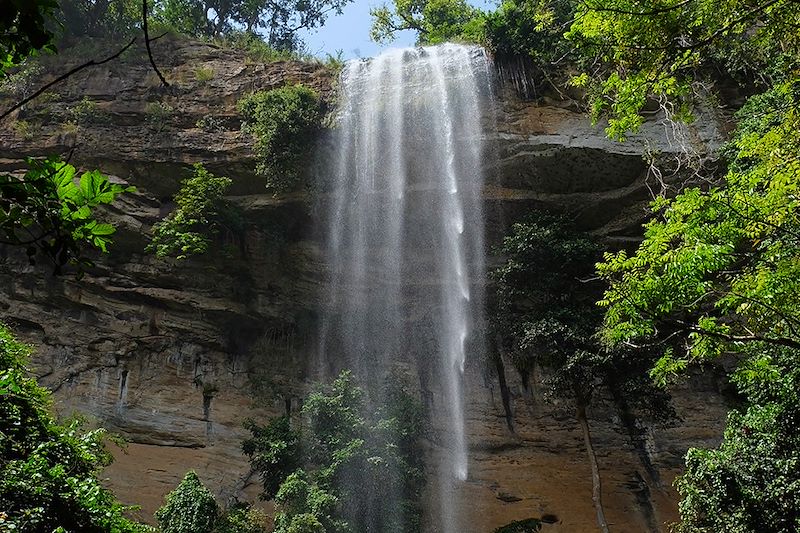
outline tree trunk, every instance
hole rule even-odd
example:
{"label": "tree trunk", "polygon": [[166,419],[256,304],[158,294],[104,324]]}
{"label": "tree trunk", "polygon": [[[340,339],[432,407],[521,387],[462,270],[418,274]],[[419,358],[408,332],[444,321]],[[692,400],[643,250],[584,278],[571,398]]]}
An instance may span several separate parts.
{"label": "tree trunk", "polygon": [[597,461],[592,442],[588,421],[586,415],[586,407],[582,402],[578,402],[577,411],[576,415],[582,430],[587,454],[590,462],[592,474],[592,499],[596,512],[597,522],[602,533],[609,533],[609,530],[604,513],[602,501],[602,493],[601,480]]}

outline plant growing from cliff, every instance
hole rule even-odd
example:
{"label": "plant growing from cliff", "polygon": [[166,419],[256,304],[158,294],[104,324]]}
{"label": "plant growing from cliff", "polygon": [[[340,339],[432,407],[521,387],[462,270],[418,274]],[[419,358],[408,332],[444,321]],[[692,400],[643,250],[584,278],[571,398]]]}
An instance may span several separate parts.
{"label": "plant growing from cliff", "polygon": [[0,242],[16,246],[25,246],[32,265],[39,254],[53,262],[56,274],[67,264],[82,266],[92,263],[82,254],[88,248],[94,248],[106,253],[116,229],[110,224],[98,222],[94,215],[95,208],[111,203],[121,194],[135,189],[110,182],[108,178],[97,171],[86,172],[78,178],[74,167],[55,158],[43,160],[27,159],[28,170],[24,176],[0,175]]}
{"label": "plant growing from cliff", "polygon": [[97,478],[98,472],[112,461],[105,447],[106,433],[102,429],[86,432],[81,430],[77,421],[58,424],[50,413],[52,393],[38,385],[25,368],[30,349],[15,339],[5,326],[0,325],[0,530],[27,533],[46,531],[83,531],[90,532],[113,531],[121,533],[152,531],[125,517],[127,508],[118,502],[108,490],[104,489]]}
{"label": "plant growing from cliff", "polygon": [[174,107],[165,102],[149,102],[145,107],[145,120],[148,126],[155,130],[159,133],[162,132],[169,122],[174,113]]}
{"label": "plant growing from cliff", "polygon": [[275,531],[281,533],[300,531],[415,531],[419,528],[417,502],[422,481],[421,461],[418,440],[423,430],[421,408],[399,378],[387,383],[382,406],[368,413],[364,391],[356,386],[350,373],[343,373],[328,386],[319,386],[305,401],[297,429],[290,429],[288,418],[276,419],[264,428],[249,424],[253,437],[244,442],[244,448],[264,483],[264,498],[274,498],[279,507]]}
{"label": "plant growing from cliff", "polygon": [[624,350],[611,351],[604,348],[595,335],[602,321],[602,312],[594,305],[601,289],[600,285],[591,281],[594,263],[599,255],[599,247],[589,236],[578,231],[565,219],[542,214],[532,214],[525,222],[514,224],[499,251],[506,261],[491,274],[496,283],[497,308],[492,315],[492,325],[500,342],[500,350],[509,357],[521,374],[525,383],[535,364],[551,369],[549,384],[552,394],[573,399],[576,409],[576,417],[582,430],[592,472],[594,501],[601,530],[608,530],[602,507],[600,473],[592,441],[587,413],[596,390],[602,386],[610,389],[621,410],[628,411],[632,403],[663,416],[670,412],[664,401],[643,405],[642,398],[659,399],[649,385],[644,371],[653,360],[634,357]]}
{"label": "plant growing from cliff", "polygon": [[244,128],[256,138],[254,150],[257,158],[256,173],[265,178],[267,187],[277,193],[292,191],[301,188],[304,174],[303,164],[307,162],[309,153],[316,135],[321,127],[322,114],[319,97],[313,89],[300,85],[288,85],[282,88],[254,93],[242,99],[238,106],[244,120]]}
{"label": "plant growing from cliff", "polygon": [[153,238],[145,249],[160,258],[171,257],[181,260],[206,252],[212,239],[222,229],[234,230],[233,225],[237,223],[235,214],[229,203],[223,197],[232,182],[229,178],[214,176],[199,163],[194,165],[193,176],[183,181],[181,187],[175,197],[176,208],[165,218],[153,226]]}

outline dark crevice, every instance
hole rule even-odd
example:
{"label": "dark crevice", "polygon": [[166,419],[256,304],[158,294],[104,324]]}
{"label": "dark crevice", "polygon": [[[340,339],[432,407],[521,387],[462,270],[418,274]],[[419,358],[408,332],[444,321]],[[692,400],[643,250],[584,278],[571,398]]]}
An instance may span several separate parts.
{"label": "dark crevice", "polygon": [[496,341],[496,349],[493,356],[495,368],[498,378],[507,427],[513,433],[515,432],[513,416],[511,405],[510,393],[506,379],[505,368],[502,355],[503,354],[502,340],[498,334]]}

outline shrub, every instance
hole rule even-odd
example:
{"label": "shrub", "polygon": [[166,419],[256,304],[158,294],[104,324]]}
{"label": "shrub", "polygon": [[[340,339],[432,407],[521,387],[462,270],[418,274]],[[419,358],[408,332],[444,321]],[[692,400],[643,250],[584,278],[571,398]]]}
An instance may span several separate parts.
{"label": "shrub", "polygon": [[194,471],[189,471],[179,485],[165,497],[167,503],[155,513],[162,533],[212,533],[216,522],[219,516],[219,508],[212,494],[202,483]]}
{"label": "shrub", "polygon": [[419,440],[423,431],[422,407],[417,399],[405,387],[401,376],[391,376],[383,393],[384,402],[377,406],[369,406],[363,389],[357,386],[350,373],[346,371],[329,385],[319,386],[307,397],[302,410],[302,431],[290,429],[288,418],[279,418],[262,429],[251,422],[247,426],[254,436],[243,444],[254,471],[259,473],[264,483],[264,499],[274,497],[278,507],[275,522],[275,533],[303,532],[372,531],[412,533],[419,530],[419,496],[423,481]]}
{"label": "shrub", "polygon": [[214,70],[209,67],[199,67],[194,70],[195,79],[198,83],[203,84],[213,79],[214,77]]}
{"label": "shrub", "polygon": [[204,132],[211,133],[224,131],[224,125],[221,119],[213,116],[205,116],[195,122],[195,126],[198,128],[203,130]]}
{"label": "shrub", "polygon": [[205,253],[208,248],[212,236],[216,235],[222,227],[226,226],[231,229],[232,211],[230,205],[222,198],[232,181],[228,178],[214,176],[199,163],[194,165],[194,172],[192,177],[183,181],[181,188],[175,197],[176,209],[153,227],[153,238],[145,250],[154,254],[159,258],[172,257],[182,260],[190,256]]}
{"label": "shrub", "polygon": [[173,115],[174,109],[171,105],[163,102],[149,102],[145,108],[145,119],[147,124],[158,132],[161,132],[167,124],[169,120]]}
{"label": "shrub", "polygon": [[119,503],[109,491],[103,488],[96,477],[99,470],[112,461],[104,445],[106,434],[102,429],[86,432],[81,431],[76,420],[63,425],[57,424],[50,413],[51,394],[28,376],[25,365],[31,349],[15,339],[5,326],[0,325],[0,511],[0,531],[36,532],[43,531],[111,531],[125,533],[151,530],[126,518],[124,514],[128,508]]}
{"label": "shrub", "polygon": [[67,113],[69,121],[78,124],[96,123],[101,121],[101,112],[97,109],[97,103],[85,96],[82,100],[70,107]]}
{"label": "shrub", "polygon": [[254,93],[242,99],[239,103],[239,110],[244,119],[244,126],[255,138],[255,152],[257,160],[256,173],[265,178],[267,187],[277,193],[296,190],[302,187],[302,163],[307,160],[311,145],[321,126],[321,108],[319,98],[316,92],[309,88],[301,85],[289,85],[281,88]]}

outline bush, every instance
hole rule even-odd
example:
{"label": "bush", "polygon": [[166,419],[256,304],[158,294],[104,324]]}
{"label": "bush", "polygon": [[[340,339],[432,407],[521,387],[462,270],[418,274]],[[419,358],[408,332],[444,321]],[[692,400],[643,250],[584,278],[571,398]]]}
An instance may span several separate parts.
{"label": "bush", "polygon": [[194,173],[192,177],[183,181],[181,188],[175,197],[177,208],[160,222],[156,223],[153,228],[153,238],[145,250],[154,254],[159,258],[172,257],[182,260],[190,256],[205,253],[213,236],[217,234],[222,227],[232,228],[233,213],[230,206],[222,197],[232,182],[229,178],[215,176],[198,163],[194,165]]}
{"label": "bush", "polygon": [[267,187],[277,193],[297,190],[302,187],[303,168],[302,163],[307,160],[311,145],[321,126],[322,113],[319,98],[316,92],[302,85],[290,85],[281,88],[254,93],[242,99],[239,103],[239,110],[244,119],[244,128],[255,137],[256,173],[265,178]]}
{"label": "bush", "polygon": [[290,429],[288,418],[279,418],[262,429],[250,422],[247,427],[254,435],[243,444],[254,471],[260,474],[264,483],[263,499],[274,497],[279,509],[275,518],[275,533],[300,533],[348,531],[415,532],[419,530],[419,498],[423,477],[419,440],[423,431],[422,406],[404,385],[400,376],[393,376],[384,389],[384,402],[376,408],[368,405],[364,391],[356,385],[350,373],[344,372],[329,385],[317,387],[307,398],[302,409],[302,430]]}
{"label": "bush", "polygon": [[162,102],[149,102],[145,108],[145,118],[147,125],[154,129],[160,133],[166,126],[174,112],[174,108],[169,104]]}
{"label": "bush", "polygon": [[214,70],[209,67],[199,67],[194,70],[195,79],[198,83],[203,84],[213,79],[214,77]]}
{"label": "bush", "polygon": [[82,100],[70,107],[67,113],[68,117],[68,122],[72,122],[76,124],[83,124],[101,122],[102,116],[101,112],[97,109],[97,103],[85,96]]}
{"label": "bush", "polygon": [[189,471],[176,489],[166,495],[166,504],[155,513],[162,533],[212,533],[215,524],[219,516],[219,508],[211,492],[203,485],[194,471]]}
{"label": "bush", "polygon": [[100,469],[111,463],[111,457],[104,445],[106,434],[102,429],[86,432],[81,431],[76,420],[63,425],[57,424],[50,413],[51,394],[28,376],[25,366],[30,349],[15,339],[7,328],[0,324],[0,511],[0,530],[35,533],[43,531],[98,532],[113,531],[117,533],[142,532],[151,530],[126,518],[124,514],[128,509],[117,501],[111,493],[102,487],[96,476]]}

